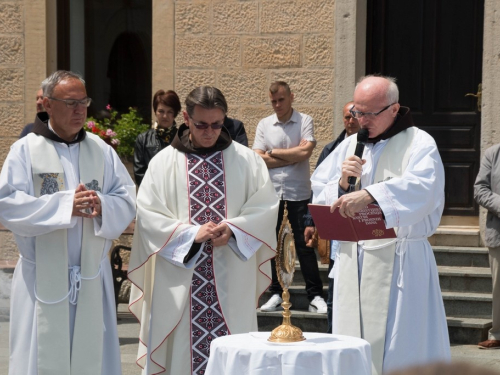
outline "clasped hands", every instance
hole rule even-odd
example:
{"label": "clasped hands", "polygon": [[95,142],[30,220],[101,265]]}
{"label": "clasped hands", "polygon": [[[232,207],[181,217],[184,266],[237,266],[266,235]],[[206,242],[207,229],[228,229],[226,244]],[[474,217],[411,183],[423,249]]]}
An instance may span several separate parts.
{"label": "clasped hands", "polygon": [[75,194],[74,196],[72,216],[77,216],[87,218],[94,218],[101,215],[102,211],[101,202],[99,197],[94,190],[89,190],[83,185],[85,184],[80,183],[75,190]]}
{"label": "clasped hands", "polygon": [[224,222],[217,224],[209,222],[202,225],[199,230],[195,238],[195,243],[201,243],[209,240],[210,239],[212,240],[213,246],[223,246],[227,244],[231,237],[233,233],[229,226]]}
{"label": "clasped hands", "polygon": [[[354,217],[356,213],[375,201],[373,197],[365,189],[345,194],[338,198],[331,206],[329,211],[333,213],[337,207],[340,213],[344,218],[349,217]],[[342,175],[339,184],[343,190],[347,191],[349,188],[348,178],[352,176],[355,177],[361,177],[362,171],[362,167],[367,161],[354,155],[353,155],[344,160],[342,167]]]}

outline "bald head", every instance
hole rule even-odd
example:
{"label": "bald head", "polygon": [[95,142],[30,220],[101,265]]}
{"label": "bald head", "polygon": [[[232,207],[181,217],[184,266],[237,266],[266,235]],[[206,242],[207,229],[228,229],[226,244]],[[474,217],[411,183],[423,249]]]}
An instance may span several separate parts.
{"label": "bald head", "polygon": [[354,93],[354,109],[358,114],[358,120],[361,127],[368,129],[370,138],[374,138],[383,133],[392,125],[400,107],[398,103],[399,97],[398,89],[394,79],[389,77],[368,76],[361,79],[356,86]]}
{"label": "bald head", "polygon": [[399,100],[399,91],[395,79],[391,77],[373,76],[365,76],[360,79],[357,84],[355,88],[355,94],[358,89],[363,90],[366,95],[371,95],[381,97],[386,96],[387,103],[397,103]]}
{"label": "bald head", "polygon": [[343,111],[343,119],[344,127],[346,131],[346,135],[349,136],[358,132],[360,128],[359,124],[357,119],[353,118],[349,110],[353,107],[354,103],[355,102],[349,102],[344,106]]}

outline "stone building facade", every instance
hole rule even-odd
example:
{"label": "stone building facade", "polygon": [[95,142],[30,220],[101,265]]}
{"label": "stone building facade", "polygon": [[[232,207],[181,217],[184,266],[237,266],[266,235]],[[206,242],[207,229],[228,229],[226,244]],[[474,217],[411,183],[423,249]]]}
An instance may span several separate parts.
{"label": "stone building facade", "polygon": [[[229,115],[243,121],[252,144],[258,120],[272,113],[267,93],[269,84],[276,80],[288,81],[295,94],[295,108],[314,117],[318,145],[311,159],[313,165],[323,146],[342,130],[342,106],[351,99],[356,80],[365,73],[366,27],[367,0],[152,0],[152,91],[162,88],[176,90],[182,99],[194,87],[202,84],[215,85],[223,91],[229,103]],[[0,0],[0,166],[25,123],[33,122],[35,113],[34,96],[40,82],[57,67],[57,0]],[[483,83],[481,151],[500,141],[499,120],[500,114],[500,4],[497,0],[485,0],[483,66]],[[12,247],[10,233],[0,232],[0,248]]]}
{"label": "stone building facade", "polygon": [[[153,82],[162,82],[164,87],[174,87],[182,99],[193,87],[203,84],[216,86],[224,93],[229,105],[229,115],[243,121],[252,141],[259,120],[273,113],[269,103],[268,88],[271,82],[278,80],[287,80],[295,94],[295,109],[309,114],[314,118],[316,136],[320,142],[316,150],[316,155],[332,136],[334,120],[334,102],[333,89],[335,78],[334,48],[335,0],[330,0],[299,1],[153,1]],[[341,130],[337,127],[334,134]]]}

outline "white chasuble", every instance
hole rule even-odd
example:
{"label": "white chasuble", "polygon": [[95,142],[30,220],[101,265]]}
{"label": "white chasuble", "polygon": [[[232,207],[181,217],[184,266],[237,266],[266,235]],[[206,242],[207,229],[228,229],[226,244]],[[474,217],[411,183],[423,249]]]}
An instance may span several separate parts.
{"label": "white chasuble", "polygon": [[[94,235],[93,219],[83,219],[81,266],[68,267],[67,230],[61,229],[36,237],[36,285],[35,289],[37,317],[38,355],[38,374],[43,375],[60,375],[99,374],[102,366],[103,322],[102,289],[100,273],[101,256],[105,243],[104,239]],[[64,181],[64,171],[52,141],[30,133],[27,137],[29,143],[35,196],[39,197],[65,190]],[[79,166],[81,180],[88,189],[101,191],[103,182],[104,164],[103,152],[92,136],[88,136],[80,143]],[[69,304],[77,305],[72,344],[70,341]]]}
{"label": "white chasuble", "polygon": [[[257,329],[256,309],[259,297],[270,284],[271,273],[269,260],[275,256],[276,237],[274,231],[279,202],[262,158],[247,148],[233,142],[225,150],[204,155],[183,153],[172,147],[165,148],[152,159],[139,190],[137,205],[137,217],[128,276],[133,284],[129,308],[141,323],[137,362],[145,374],[171,374],[182,375],[203,374],[208,360],[210,343],[215,338],[223,335],[249,332]],[[189,262],[184,263],[184,258],[192,244],[199,227],[210,220],[215,223],[226,222],[236,235],[227,245],[215,247],[208,241],[202,244],[200,249]],[[258,242],[256,249],[247,245]]]}
{"label": "white chasuble", "polygon": [[[339,268],[338,301],[341,306],[338,316],[338,333],[364,338],[371,344],[372,358],[372,370],[374,374],[382,375],[387,320],[396,245],[396,239],[386,239],[384,240],[371,240],[360,243],[364,250],[362,268],[361,279],[358,274],[358,244],[350,242],[341,242],[339,254],[341,264]],[[383,151],[376,168],[375,175],[375,182],[385,181],[395,177],[401,177],[408,163],[411,146],[417,128],[411,127],[391,138]],[[357,137],[353,136],[347,152],[347,156],[354,154]]]}

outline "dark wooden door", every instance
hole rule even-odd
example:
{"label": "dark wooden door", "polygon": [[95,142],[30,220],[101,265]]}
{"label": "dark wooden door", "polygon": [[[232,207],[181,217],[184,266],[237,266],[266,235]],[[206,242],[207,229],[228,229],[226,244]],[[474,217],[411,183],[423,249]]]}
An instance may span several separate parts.
{"label": "dark wooden door", "polygon": [[416,125],[431,134],[436,140],[445,168],[445,192],[446,202],[444,215],[478,215],[478,207],[473,198],[473,185],[480,165],[480,115],[475,97],[464,96],[468,93],[476,93],[482,76],[482,56],[484,0],[369,0],[368,5],[366,74],[378,73],[396,77],[400,92],[400,104],[410,107]]}

